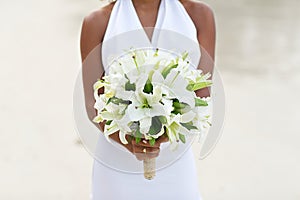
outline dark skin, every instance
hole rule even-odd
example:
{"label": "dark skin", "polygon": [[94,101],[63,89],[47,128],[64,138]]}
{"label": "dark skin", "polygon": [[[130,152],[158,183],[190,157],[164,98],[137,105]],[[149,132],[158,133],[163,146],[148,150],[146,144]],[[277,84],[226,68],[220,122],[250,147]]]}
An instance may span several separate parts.
{"label": "dark skin", "polygon": [[[89,118],[92,120],[96,113],[93,107],[94,101],[91,88],[93,84],[98,78],[103,76],[104,68],[91,68],[91,66],[101,66],[100,47],[98,45],[102,43],[105,32],[114,3],[110,3],[85,17],[82,26],[80,44],[81,56],[83,64],[83,77],[86,106]],[[201,58],[199,68],[205,73],[209,72],[212,74],[214,65],[216,32],[215,27],[215,22],[213,12],[207,5],[199,1],[187,0],[180,0],[180,1],[193,21],[197,30],[197,36],[199,44],[201,44]],[[165,134],[157,140],[154,146],[152,146],[147,142],[143,141],[137,144],[136,144],[135,140],[127,136],[128,144],[125,145],[121,143],[117,132],[109,136],[110,138],[124,146],[131,152],[136,155],[137,159],[142,160],[146,158],[153,158],[159,156],[160,144],[169,140]],[[143,27],[154,27],[157,17],[160,0],[132,0],[134,6]],[[209,96],[209,88],[195,91],[197,96],[201,97],[205,97]],[[105,121],[99,124],[98,128],[103,131]],[[147,33],[150,39],[151,38],[152,32],[147,29]],[[103,89],[98,92],[103,93]],[[146,153],[142,150],[146,149]]]}

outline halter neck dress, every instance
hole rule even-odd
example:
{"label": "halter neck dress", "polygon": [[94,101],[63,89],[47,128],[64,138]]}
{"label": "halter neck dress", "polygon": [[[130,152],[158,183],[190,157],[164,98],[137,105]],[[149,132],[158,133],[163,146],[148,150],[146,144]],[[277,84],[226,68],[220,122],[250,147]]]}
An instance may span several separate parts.
{"label": "halter neck dress", "polygon": [[[92,181],[92,188],[91,199],[94,200],[184,200],[201,200],[199,189],[197,171],[195,164],[194,156],[191,148],[186,149],[182,156],[171,164],[157,171],[154,179],[149,181],[144,178],[142,174],[138,173],[126,173],[126,171],[130,171],[136,167],[140,169],[142,162],[135,159],[135,156],[131,155],[122,151],[118,151],[115,146],[106,141],[104,137],[99,137],[97,152],[103,152],[98,155],[100,161],[95,159],[93,168]],[[103,66],[106,74],[109,74],[109,67],[110,58],[121,53],[126,49],[133,47],[135,48],[152,47],[173,50],[180,52],[187,50],[190,54],[190,60],[197,66],[201,55],[197,35],[196,27],[182,4],[179,0],[161,0],[155,25],[151,40],[147,35],[140,21],[134,6],[132,0],[117,0],[113,7],[103,41],[101,53]],[[113,166],[120,166],[121,171],[117,169]],[[164,163],[163,159],[159,158],[161,163]]]}

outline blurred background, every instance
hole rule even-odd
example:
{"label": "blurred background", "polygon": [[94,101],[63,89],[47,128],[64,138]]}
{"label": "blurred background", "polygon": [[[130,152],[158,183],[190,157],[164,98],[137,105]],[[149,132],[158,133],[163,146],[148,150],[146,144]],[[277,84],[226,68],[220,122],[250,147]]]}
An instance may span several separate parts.
{"label": "blurred background", "polygon": [[[226,118],[223,135],[215,149],[205,160],[197,160],[201,193],[205,200],[300,200],[300,130],[299,126],[300,118],[299,102],[300,98],[300,25],[299,0],[238,0],[230,0],[224,1],[206,0],[215,12],[217,27],[217,66],[223,78],[226,96]],[[95,0],[55,0],[49,1],[27,0],[6,1],[0,0],[0,89],[1,93],[0,106],[0,200],[7,200],[80,200],[89,199],[91,185],[92,159],[82,146],[74,128],[72,112],[72,95],[75,78],[80,67],[79,38],[82,20],[90,11],[99,8],[103,2]],[[195,156],[198,156],[197,146],[194,146]]]}

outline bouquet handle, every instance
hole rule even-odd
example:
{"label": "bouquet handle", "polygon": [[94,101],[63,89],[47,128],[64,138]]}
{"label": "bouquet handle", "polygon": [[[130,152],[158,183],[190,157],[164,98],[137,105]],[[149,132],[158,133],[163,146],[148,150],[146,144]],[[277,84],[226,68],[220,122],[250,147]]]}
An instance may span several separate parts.
{"label": "bouquet handle", "polygon": [[155,173],[156,165],[156,158],[147,158],[143,161],[144,171],[144,177],[149,180],[151,180],[155,177],[156,171]]}

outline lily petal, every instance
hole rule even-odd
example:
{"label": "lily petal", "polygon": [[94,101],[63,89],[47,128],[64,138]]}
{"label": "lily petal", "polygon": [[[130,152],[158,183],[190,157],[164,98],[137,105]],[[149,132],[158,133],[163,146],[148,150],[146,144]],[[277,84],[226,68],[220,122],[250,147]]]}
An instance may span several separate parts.
{"label": "lily petal", "polygon": [[156,104],[151,105],[150,111],[149,115],[152,117],[157,116],[165,116],[166,114],[164,108],[164,106],[162,104],[158,103]]}
{"label": "lily petal", "polygon": [[151,122],[152,118],[150,117],[146,117],[144,118],[139,121],[140,123],[140,132],[144,134],[147,134],[149,131],[151,124]]}
{"label": "lily petal", "polygon": [[120,141],[124,144],[128,144],[128,141],[126,139],[126,134],[128,133],[121,131],[119,131],[119,137]]}
{"label": "lily petal", "polygon": [[191,121],[195,118],[196,114],[196,112],[195,114],[192,110],[188,112],[181,115],[181,121],[182,123],[186,123]]}

